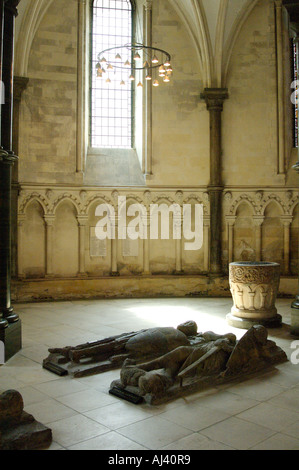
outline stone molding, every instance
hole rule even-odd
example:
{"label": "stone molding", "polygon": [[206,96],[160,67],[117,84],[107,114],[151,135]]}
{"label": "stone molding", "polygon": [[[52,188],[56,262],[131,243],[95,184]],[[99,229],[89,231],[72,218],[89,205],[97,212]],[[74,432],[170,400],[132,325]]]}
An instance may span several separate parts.
{"label": "stone molding", "polygon": [[182,205],[185,204],[203,204],[204,213],[205,217],[209,215],[209,202],[205,191],[194,192],[186,191],[181,192],[178,200],[177,191],[166,192],[162,191],[139,190],[133,192],[131,188],[128,188],[128,192],[124,189],[118,191],[112,190],[93,190],[78,188],[71,189],[67,191],[56,188],[42,188],[32,190],[21,185],[21,190],[19,196],[19,207],[18,211],[19,215],[24,215],[27,207],[34,199],[40,203],[44,211],[45,215],[55,215],[58,206],[64,201],[70,201],[74,206],[78,216],[87,216],[91,205],[96,201],[103,203],[109,204],[117,210],[118,204],[118,196],[126,196],[127,203],[142,204],[147,208],[152,204],[160,204],[165,203],[169,205],[176,204]]}

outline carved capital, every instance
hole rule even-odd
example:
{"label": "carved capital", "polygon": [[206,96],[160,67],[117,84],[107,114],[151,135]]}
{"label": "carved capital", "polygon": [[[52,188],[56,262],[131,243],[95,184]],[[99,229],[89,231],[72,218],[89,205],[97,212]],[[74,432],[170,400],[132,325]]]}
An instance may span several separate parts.
{"label": "carved capital", "polygon": [[152,0],[145,0],[144,2],[144,6],[146,11],[151,10],[152,10],[152,4],[153,4]]}
{"label": "carved capital", "polygon": [[44,219],[45,223],[47,227],[52,227],[54,223],[55,219],[55,216],[45,216]]}
{"label": "carved capital", "polygon": [[293,220],[293,217],[291,216],[281,216],[281,219],[280,219],[284,227],[289,227],[291,224]]}
{"label": "carved capital", "polygon": [[253,216],[253,221],[255,226],[257,227],[261,227],[263,225],[265,218],[264,216]]}
{"label": "carved capital", "polygon": [[227,216],[226,219],[228,226],[234,226],[237,218],[236,216]]}
{"label": "carved capital", "polygon": [[87,225],[88,221],[88,216],[78,216],[77,218],[78,226],[81,227],[85,227]]}
{"label": "carved capital", "polygon": [[223,106],[224,100],[229,98],[228,90],[225,88],[226,89],[218,88],[206,88],[202,94],[201,93],[201,98],[205,100],[207,107],[208,110],[216,110],[221,111],[223,110]]}

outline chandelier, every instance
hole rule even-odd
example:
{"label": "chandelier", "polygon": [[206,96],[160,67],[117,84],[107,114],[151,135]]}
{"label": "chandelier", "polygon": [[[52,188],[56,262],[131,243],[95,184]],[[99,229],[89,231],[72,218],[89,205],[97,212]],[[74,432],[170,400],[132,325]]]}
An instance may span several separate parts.
{"label": "chandelier", "polygon": [[139,43],[134,43],[110,48],[104,50],[98,54],[96,68],[98,78],[106,79],[106,83],[110,84],[113,79],[120,81],[120,85],[125,86],[129,81],[133,82],[138,79],[137,87],[143,87],[143,82],[144,78],[148,82],[152,82],[153,86],[158,87],[162,81],[166,83],[170,82],[171,77],[173,70],[171,66],[171,57],[169,53],[161,49],[144,45]]}

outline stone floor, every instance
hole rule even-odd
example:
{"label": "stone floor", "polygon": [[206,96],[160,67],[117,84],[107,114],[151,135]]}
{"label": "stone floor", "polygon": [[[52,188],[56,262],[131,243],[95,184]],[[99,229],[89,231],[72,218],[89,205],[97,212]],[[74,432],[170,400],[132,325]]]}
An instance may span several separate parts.
{"label": "stone floor", "polygon": [[[263,375],[256,379],[237,384],[219,387],[183,398],[162,406],[133,405],[108,394],[110,382],[119,376],[119,370],[87,378],[78,379],[60,378],[42,369],[41,364],[47,353],[48,347],[72,345],[103,338],[116,334],[157,326],[174,326],[191,319],[196,321],[201,332],[211,330],[217,333],[234,332],[239,339],[246,332],[227,326],[225,318],[231,307],[231,299],[185,299],[173,299],[99,300],[49,303],[19,304],[14,308],[20,315],[23,325],[23,350],[0,369],[0,390],[17,389],[23,395],[26,411],[34,415],[36,419],[52,429],[54,441],[50,449],[123,450],[185,450],[258,449],[299,450],[299,366],[290,362],[277,366],[274,371]],[[268,331],[271,338],[285,350],[289,358],[293,355],[299,359],[299,355],[291,346],[296,339],[290,336],[290,300],[280,299],[277,303],[278,311],[283,317],[283,328]],[[299,348],[299,343],[292,346]]]}

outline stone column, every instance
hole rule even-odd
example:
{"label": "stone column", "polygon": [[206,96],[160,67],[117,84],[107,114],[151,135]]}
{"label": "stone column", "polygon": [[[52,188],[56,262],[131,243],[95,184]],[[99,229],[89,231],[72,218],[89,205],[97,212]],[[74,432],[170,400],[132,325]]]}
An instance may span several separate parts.
{"label": "stone column", "polygon": [[276,49],[277,71],[277,100],[278,122],[278,163],[277,174],[285,174],[285,102],[285,90],[286,86],[284,82],[284,76],[285,74],[283,65],[284,61],[283,38],[283,23],[282,0],[275,0],[276,18]]}
{"label": "stone column", "polygon": [[112,233],[116,235],[112,237],[111,238],[111,276],[119,276],[118,267],[118,218],[116,214],[115,220],[111,219],[111,227]]}
{"label": "stone column", "polygon": [[[23,245],[23,239],[22,241],[23,235],[23,226],[26,219],[26,215],[19,215],[18,220],[18,229],[17,234],[18,232],[18,247],[22,247]],[[23,268],[23,256],[21,249],[18,249],[18,277],[19,279],[23,279],[25,278],[25,274]]]}
{"label": "stone column", "polygon": [[[18,157],[13,153],[12,146],[12,128],[13,106],[13,66],[14,36],[15,18],[17,14],[17,6],[20,0],[0,0],[0,46],[1,64],[0,77],[5,87],[5,102],[1,107],[1,131],[0,154],[0,318],[2,327],[15,323],[19,320],[18,314],[14,313],[11,303],[11,200],[12,168]],[[3,316],[8,323],[3,322]]]}
{"label": "stone column", "polygon": [[210,114],[210,181],[208,189],[209,193],[210,201],[211,227],[210,234],[210,272],[213,274],[222,274],[222,194],[223,190],[222,175],[222,159],[221,116],[223,109],[224,100],[228,98],[228,90],[219,88],[206,88],[201,96],[206,102],[207,108]]}
{"label": "stone column", "polygon": [[45,216],[44,218],[46,226],[46,277],[53,277],[53,226],[55,218],[55,216]]}
{"label": "stone column", "polygon": [[86,87],[85,78],[86,58],[88,54],[86,51],[86,10],[86,0],[78,0],[78,25],[77,70],[78,70],[77,77],[77,130],[76,135],[77,139],[76,152],[76,169],[77,173],[84,173],[85,169],[86,152],[85,131],[86,120],[85,101]]}
{"label": "stone column", "polygon": [[86,276],[85,267],[85,247],[86,229],[88,218],[87,216],[81,217],[83,216],[78,216],[77,218],[79,230],[79,276]]}
{"label": "stone column", "polygon": [[174,222],[175,230],[177,231],[177,235],[178,237],[175,241],[176,261],[176,265],[175,274],[179,275],[183,274],[182,261],[182,237],[183,229],[182,231],[183,222],[182,218],[181,213],[177,215],[174,214]]}
{"label": "stone column", "polygon": [[[292,304],[292,312],[291,333],[297,336],[299,336],[299,246],[298,248],[298,293],[296,297],[296,298]],[[293,168],[297,173],[299,177],[299,147],[298,150],[298,159],[297,163],[293,166]],[[298,30],[297,32],[297,36],[296,38],[298,48],[299,46],[299,39]],[[297,105],[297,109],[299,107],[298,103]],[[299,56],[298,58],[298,63],[299,61]],[[297,65],[299,66],[299,62]]]}
{"label": "stone column", "polygon": [[11,184],[11,168],[15,160],[9,153],[0,148],[0,327],[7,327],[9,319],[16,321],[17,317],[14,316],[11,304],[11,223],[10,219],[11,203],[11,196],[10,192]]}
{"label": "stone column", "polygon": [[228,228],[228,262],[229,264],[233,262],[234,260],[234,227],[236,220],[236,216],[228,216],[226,217]]}
{"label": "stone column", "polygon": [[[296,298],[292,304],[292,312],[291,329],[291,333],[294,335],[299,336],[299,271],[298,274],[298,293],[296,297]],[[299,176],[299,158],[297,162],[293,167],[293,168],[298,174]],[[298,256],[298,265],[299,263],[299,254]]]}
{"label": "stone column", "polygon": [[210,254],[209,250],[210,230],[210,217],[208,216],[204,216],[204,221],[203,219],[204,227],[203,239],[204,249],[204,272],[208,272],[209,270],[209,254]]}
{"label": "stone column", "polygon": [[288,216],[283,216],[282,218],[281,216],[281,221],[284,227],[284,251],[283,255],[284,259],[283,274],[285,275],[289,275],[290,273],[290,228],[293,218],[294,217]]}
{"label": "stone column", "polygon": [[145,236],[143,242],[143,275],[149,275],[151,274],[150,269],[150,215],[145,215],[143,221],[143,228],[145,232]]}
{"label": "stone column", "polygon": [[253,216],[253,219],[255,227],[255,234],[256,244],[255,248],[256,254],[256,261],[261,261],[262,259],[262,226],[264,222],[265,218],[264,216]]}
{"label": "stone column", "polygon": [[[12,249],[11,258],[11,272],[12,278],[19,276],[18,271],[18,246],[22,246],[18,242],[18,196],[20,188],[18,182],[18,161],[13,165],[12,172],[12,217],[11,222],[12,226],[11,235],[12,239],[11,240]],[[13,111],[12,143],[14,151],[17,155],[19,152],[19,119],[21,99],[23,92],[28,86],[29,79],[25,77],[14,77]]]}
{"label": "stone column", "polygon": [[[19,148],[19,129],[20,107],[21,101],[23,93],[27,87],[29,82],[29,78],[16,76],[14,78],[13,102],[13,120],[12,139],[14,151],[18,154]],[[15,169],[18,166],[15,166],[13,174],[15,175]],[[14,177],[13,180],[16,181],[19,179]]]}
{"label": "stone column", "polygon": [[[145,106],[144,107],[144,133],[145,165],[145,175],[148,176],[152,175],[152,81],[145,80],[144,95]],[[144,27],[145,37],[145,45],[151,48],[152,44],[152,0],[144,0],[145,18],[145,23]]]}

